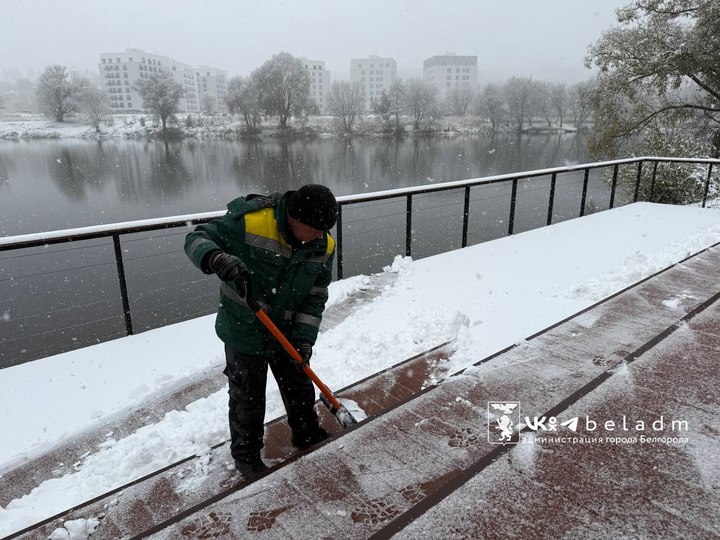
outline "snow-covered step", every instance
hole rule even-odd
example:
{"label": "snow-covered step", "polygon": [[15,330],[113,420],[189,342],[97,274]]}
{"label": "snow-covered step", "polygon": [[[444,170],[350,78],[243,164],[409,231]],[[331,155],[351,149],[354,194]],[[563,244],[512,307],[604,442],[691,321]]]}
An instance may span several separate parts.
{"label": "snow-covered step", "polygon": [[[564,416],[617,422],[613,437],[630,441],[556,443],[543,441],[546,437],[529,435],[534,440],[521,444],[463,484],[452,486],[432,501],[426,501],[427,510],[397,524],[398,539],[467,537],[471,538],[546,537],[599,538],[717,538],[720,534],[720,433],[716,427],[720,409],[720,387],[716,360],[720,352],[720,302],[715,303],[643,354],[597,389],[568,409]],[[587,442],[602,436],[598,427],[593,431],[580,429],[572,436]],[[687,438],[687,443],[642,442],[642,438]],[[688,432],[672,430],[672,421],[689,423]],[[642,420],[645,430],[637,430]]]}
{"label": "snow-covered step", "polygon": [[[702,308],[720,287],[720,256],[717,249],[709,249],[547,330],[433,387],[426,385],[435,363],[432,359],[414,366],[401,366],[370,379],[343,394],[359,402],[373,418],[359,427],[327,442],[314,452],[290,457],[266,476],[247,486],[234,482],[222,462],[221,454],[200,457],[158,477],[129,487],[120,495],[76,510],[43,526],[38,538],[71,519],[97,519],[99,526],[92,538],[113,538],[157,532],[157,537],[240,537],[256,531],[271,537],[341,536],[364,538],[402,521],[404,516],[423,515],[417,509],[475,474],[483,474],[495,461],[511,455],[508,447],[488,441],[487,401],[519,401],[529,417],[555,411],[569,414],[581,400],[597,397],[603,403],[603,389],[623,373],[622,360],[636,358],[643,350],[651,351],[681,324],[684,316]],[[287,448],[288,433],[268,436],[268,458],[281,455]],[[578,507],[578,527],[586,523],[586,507]],[[717,385],[717,375],[703,373],[704,381]],[[717,404],[717,398],[711,392],[708,403]],[[393,399],[389,410],[380,404]]]}
{"label": "snow-covered step", "polygon": [[[712,427],[720,406],[720,378],[714,363],[718,350],[718,334],[712,331],[720,322],[719,296],[720,260],[717,250],[708,250],[494,358],[447,380],[353,431],[296,460],[243,489],[202,504],[156,528],[155,538],[243,537],[262,532],[265,538],[343,537],[350,538],[387,537],[408,527],[405,537],[449,537],[461,531],[469,536],[502,537],[513,531],[545,535],[587,533],[603,536],[645,536],[659,533],[700,537],[720,533],[717,454],[718,431]],[[622,444],[616,442],[534,446],[529,442],[502,445],[493,440],[487,408],[489,402],[518,402],[529,418],[579,419],[565,434],[578,438],[595,436],[594,421],[603,421],[603,436],[613,439],[626,429],[621,411],[650,427],[662,417],[671,420],[693,419],[686,435],[695,441],[686,447]],[[463,485],[480,491],[480,498],[462,497]],[[544,431],[532,432],[526,428],[521,436],[540,437]],[[443,520],[444,533],[433,528]],[[542,474],[535,477],[536,462]],[[561,516],[552,509],[565,508]],[[688,337],[696,328],[700,335]]]}
{"label": "snow-covered step", "polygon": [[[66,523],[81,520],[95,520],[103,526],[93,538],[125,538],[140,535],[145,531],[196,505],[201,504],[214,497],[221,497],[243,488],[246,484],[235,470],[230,455],[228,442],[214,447],[204,454],[188,458],[122,487],[114,489],[99,497],[10,536],[7,538],[47,538],[55,529],[64,528]],[[451,351],[451,344],[446,344],[412,358],[336,393],[342,399],[350,399],[356,402],[368,416],[376,416],[414,397],[433,381],[444,376],[444,363]],[[284,417],[266,424],[264,460],[276,468],[303,455],[290,445],[290,431]],[[317,409],[324,427],[337,438],[343,435],[342,428],[324,406],[318,404]]]}
{"label": "snow-covered step", "polygon": [[[173,390],[162,393],[138,407],[123,411],[100,425],[85,431],[67,442],[48,448],[44,453],[14,464],[1,472],[3,483],[0,493],[0,507],[6,507],[11,501],[29,493],[44,481],[74,472],[73,465],[82,461],[84,456],[94,452],[106,442],[110,433],[115,440],[125,437],[142,427],[160,421],[169,411],[183,411],[187,405],[199,399],[206,397],[227,387],[227,378],[222,372],[224,363],[207,369],[178,383]],[[328,307],[323,317],[322,330],[327,332],[392,285],[398,275],[388,272],[355,278],[362,283],[355,287],[348,285],[349,290],[343,293],[341,299]],[[354,286],[356,281],[348,280]]]}

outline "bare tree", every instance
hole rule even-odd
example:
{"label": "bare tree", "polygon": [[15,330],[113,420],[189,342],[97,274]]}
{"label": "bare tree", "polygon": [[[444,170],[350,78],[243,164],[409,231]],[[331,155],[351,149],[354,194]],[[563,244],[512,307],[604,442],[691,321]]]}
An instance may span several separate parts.
{"label": "bare tree", "polygon": [[555,111],[551,101],[552,84],[544,81],[534,81],[531,94],[531,99],[534,103],[534,109],[545,121],[549,129],[555,119]]}
{"label": "bare tree", "polygon": [[413,119],[413,126],[415,130],[420,129],[420,125],[423,120],[432,119],[437,113],[437,91],[435,87],[420,79],[414,79],[406,82],[404,95],[406,108]]}
{"label": "bare tree", "polygon": [[568,96],[570,115],[576,128],[580,129],[590,116],[592,111],[591,104],[591,98],[592,82],[582,82],[574,85],[568,90]]}
{"label": "bare tree", "polygon": [[307,71],[300,60],[286,52],[282,52],[275,55],[253,73],[258,83],[264,110],[269,114],[279,116],[279,127],[286,127],[289,117],[305,114],[311,106],[310,89],[310,79]]}
{"label": "bare tree", "polygon": [[513,77],[504,84],[504,91],[508,114],[515,127],[517,133],[521,133],[525,124],[532,116],[532,106],[531,102],[532,96],[532,83],[531,79],[522,77]]}
{"label": "bare tree", "polygon": [[560,128],[562,128],[564,120],[567,115],[569,107],[569,94],[566,83],[556,83],[550,87],[550,101]]}
{"label": "bare tree", "polygon": [[446,101],[449,109],[455,116],[464,117],[475,97],[475,92],[470,86],[463,86],[461,87],[454,87],[449,90],[447,94]]}
{"label": "bare tree", "polygon": [[390,102],[390,109],[395,120],[395,133],[398,137],[404,129],[400,124],[400,119],[405,103],[405,83],[399,79],[391,84],[388,94]]}
{"label": "bare tree", "polygon": [[201,106],[204,112],[209,115],[213,115],[217,112],[218,106],[218,101],[216,97],[208,95],[204,95],[201,99]]}
{"label": "bare tree", "polygon": [[490,83],[486,85],[478,96],[477,103],[477,109],[478,114],[485,117],[490,121],[492,131],[496,131],[498,127],[507,117],[507,112],[505,106],[505,100],[501,88],[495,84]]}
{"label": "bare tree", "polygon": [[65,67],[58,65],[52,65],[45,68],[38,81],[37,94],[37,99],[42,111],[46,114],[53,117],[57,122],[63,122],[68,114],[76,111],[76,105],[72,98],[73,97],[74,87]]}
{"label": "bare tree", "polygon": [[82,79],[78,81],[76,94],[74,98],[78,110],[87,116],[91,123],[99,133],[100,130],[99,126],[101,121],[110,111],[110,99],[107,93],[93,85],[86,79]]}
{"label": "bare tree", "polygon": [[337,81],[332,83],[328,99],[329,109],[330,113],[342,121],[343,128],[346,133],[352,132],[352,128],[356,118],[363,110],[365,97],[363,85],[358,82]]}
{"label": "bare tree", "polygon": [[162,125],[163,131],[166,130],[167,119],[176,113],[178,109],[180,99],[184,96],[185,90],[183,86],[174,80],[169,72],[163,71],[153,74],[149,79],[142,79],[137,82],[135,86],[137,90],[143,99],[145,108],[150,109],[159,115]]}
{"label": "bare tree", "polygon": [[[527,117],[528,125],[532,126],[535,118],[540,114],[541,108],[549,106],[549,92],[550,84],[546,82],[534,80],[530,77],[529,90],[529,96],[527,112]],[[548,125],[548,126],[549,127],[552,123],[552,119]]]}
{"label": "bare tree", "polygon": [[230,113],[243,115],[247,128],[253,130],[257,129],[260,124],[262,115],[262,108],[259,87],[255,77],[251,75],[250,77],[232,77],[228,82],[225,99],[226,104]]}
{"label": "bare tree", "polygon": [[370,103],[371,111],[379,120],[383,132],[388,133],[392,131],[392,125],[393,109],[390,95],[384,88],[379,98],[371,99]]}
{"label": "bare tree", "polygon": [[371,101],[371,110],[380,120],[382,130],[387,133],[394,133],[399,136],[403,131],[400,125],[400,117],[405,106],[405,85],[400,79],[393,82],[388,90],[383,90],[381,96]]}

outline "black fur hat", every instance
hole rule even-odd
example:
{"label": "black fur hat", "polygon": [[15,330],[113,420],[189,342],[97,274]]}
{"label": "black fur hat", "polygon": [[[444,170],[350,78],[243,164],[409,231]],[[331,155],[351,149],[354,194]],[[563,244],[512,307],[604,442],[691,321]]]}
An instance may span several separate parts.
{"label": "black fur hat", "polygon": [[326,231],[330,230],[336,223],[338,215],[338,207],[336,199],[330,189],[322,185],[316,184],[307,184],[291,194],[287,204],[287,211],[289,216],[307,225],[319,230]]}

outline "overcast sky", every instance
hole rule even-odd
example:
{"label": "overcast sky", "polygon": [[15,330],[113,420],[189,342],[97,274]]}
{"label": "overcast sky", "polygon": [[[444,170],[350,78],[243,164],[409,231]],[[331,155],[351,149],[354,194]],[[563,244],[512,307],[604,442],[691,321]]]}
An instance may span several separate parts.
{"label": "overcast sky", "polygon": [[280,50],[315,60],[324,60],[334,79],[349,78],[350,59],[378,55],[396,59],[400,77],[421,76],[423,59],[448,52],[478,56],[480,82],[520,75],[538,79],[576,81],[587,79],[591,73],[582,66],[588,45],[595,41],[615,22],[614,10],[630,0],[443,0],[285,0],[0,0],[0,78],[35,77],[46,65],[55,64],[96,72],[100,53],[136,48],[171,57],[190,64],[206,64],[226,70],[229,76],[246,75]]}

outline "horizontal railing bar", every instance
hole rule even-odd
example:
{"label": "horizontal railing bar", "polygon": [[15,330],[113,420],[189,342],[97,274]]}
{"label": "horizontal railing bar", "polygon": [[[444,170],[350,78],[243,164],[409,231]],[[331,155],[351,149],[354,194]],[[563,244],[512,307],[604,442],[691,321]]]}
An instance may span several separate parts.
{"label": "horizontal railing bar", "polygon": [[467,186],[475,186],[486,185],[508,181],[525,179],[565,172],[578,172],[587,169],[596,169],[618,164],[618,165],[634,163],[641,161],[665,161],[672,162],[679,161],[695,163],[720,163],[720,159],[704,158],[677,158],[655,157],[634,157],[614,160],[535,170],[489,176],[480,178],[470,179],[405,188],[355,195],[337,197],[338,202],[345,205],[376,201],[390,198],[463,188]]}
{"label": "horizontal railing bar", "polygon": [[206,213],[150,219],[61,230],[6,237],[0,237],[0,251],[3,251],[20,247],[34,247],[61,243],[110,237],[114,234],[130,234],[183,226],[190,226],[224,216],[226,211],[215,211]]}
{"label": "horizontal railing bar", "polygon": [[[225,210],[203,213],[133,221],[13,236],[0,237],[0,252],[21,248],[27,248],[110,237],[114,234],[124,235],[185,226],[190,227],[225,215]],[[521,180],[560,173],[574,172],[617,165],[636,163],[643,161],[682,162],[689,163],[720,164],[720,159],[706,158],[682,158],[649,156],[629,158],[520,172],[420,186],[337,197],[338,203],[344,206],[354,204],[377,201],[405,196],[451,190],[473,186],[489,185],[508,181]]]}

